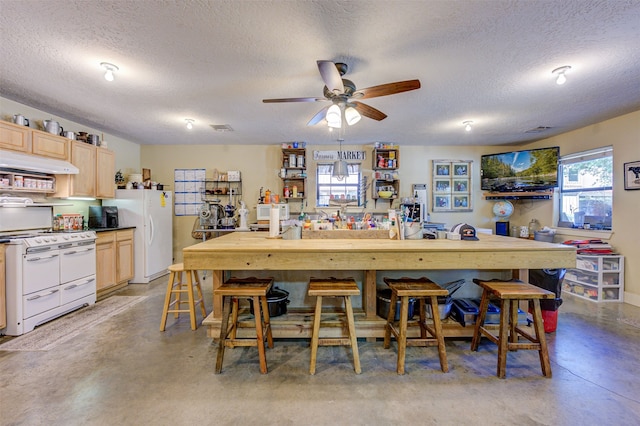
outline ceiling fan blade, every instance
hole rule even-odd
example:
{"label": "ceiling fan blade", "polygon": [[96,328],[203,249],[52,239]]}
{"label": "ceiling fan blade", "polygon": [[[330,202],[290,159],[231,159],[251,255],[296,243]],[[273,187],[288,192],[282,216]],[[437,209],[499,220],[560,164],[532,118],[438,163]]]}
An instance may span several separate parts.
{"label": "ceiling fan blade", "polygon": [[419,89],[421,85],[419,80],[415,79],[416,80],[409,80],[385,84],[357,90],[353,95],[354,98],[363,99],[385,96],[408,91]]}
{"label": "ceiling fan blade", "polygon": [[319,71],[324,82],[327,88],[332,92],[338,94],[344,93],[344,87],[341,76],[334,62],[318,60],[317,63]]}
{"label": "ceiling fan blade", "polygon": [[291,102],[315,102],[324,101],[328,100],[324,98],[310,97],[305,97],[301,98],[291,98],[269,99],[263,99],[263,103],[270,103]]}
{"label": "ceiling fan blade", "polygon": [[327,106],[322,109],[316,114],[312,118],[307,124],[308,126],[312,126],[317,124],[323,120],[326,116],[327,111],[330,106]]}
{"label": "ceiling fan blade", "polygon": [[375,120],[380,121],[386,118],[387,116],[386,114],[366,104],[359,102],[355,101],[351,102],[356,110],[362,115]]}

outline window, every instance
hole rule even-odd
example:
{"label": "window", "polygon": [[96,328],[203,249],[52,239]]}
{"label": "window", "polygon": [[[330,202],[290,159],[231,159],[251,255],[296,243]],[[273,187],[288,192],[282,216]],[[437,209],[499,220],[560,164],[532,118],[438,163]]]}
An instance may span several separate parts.
{"label": "window", "polygon": [[325,164],[317,163],[317,184],[316,193],[317,195],[316,206],[329,206],[330,199],[348,200],[360,206],[363,201],[360,189],[362,179],[360,171],[360,164],[348,164],[349,177],[339,180],[331,176],[333,167],[333,163]]}
{"label": "window", "polygon": [[612,224],[612,188],[613,170],[612,147],[605,147],[600,149],[577,153],[561,157],[560,162],[560,169],[561,181],[560,186],[559,209],[560,213],[558,227],[611,230]]}

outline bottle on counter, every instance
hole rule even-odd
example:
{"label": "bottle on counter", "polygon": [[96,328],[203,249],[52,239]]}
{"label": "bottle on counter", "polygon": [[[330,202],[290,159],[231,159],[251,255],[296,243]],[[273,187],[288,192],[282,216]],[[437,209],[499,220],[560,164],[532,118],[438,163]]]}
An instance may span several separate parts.
{"label": "bottle on counter", "polygon": [[271,204],[271,197],[270,199],[271,192],[268,188],[265,192],[265,202],[269,204],[270,202]]}

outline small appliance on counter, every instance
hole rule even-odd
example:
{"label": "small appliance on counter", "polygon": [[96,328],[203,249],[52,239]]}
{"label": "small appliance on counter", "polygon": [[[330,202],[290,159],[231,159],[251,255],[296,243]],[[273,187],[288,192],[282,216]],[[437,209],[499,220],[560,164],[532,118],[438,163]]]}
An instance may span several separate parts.
{"label": "small appliance on counter", "polygon": [[88,224],[89,228],[119,228],[118,211],[118,207],[114,206],[89,206],[89,219]]}

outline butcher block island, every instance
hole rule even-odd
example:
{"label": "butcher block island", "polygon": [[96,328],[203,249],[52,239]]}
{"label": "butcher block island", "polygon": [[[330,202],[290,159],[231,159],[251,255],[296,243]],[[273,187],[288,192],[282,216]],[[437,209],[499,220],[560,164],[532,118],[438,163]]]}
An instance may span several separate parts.
{"label": "butcher block island", "polygon": [[[267,233],[253,232],[235,232],[188,247],[183,250],[185,268],[213,271],[213,289],[219,287],[231,274],[262,277],[273,275],[277,271],[303,271],[330,276],[344,275],[345,271],[359,271],[362,278],[362,307],[354,309],[358,337],[374,338],[383,337],[385,320],[376,315],[376,282],[381,280],[385,273],[407,271],[415,275],[419,270],[429,277],[429,271],[460,270],[494,271],[498,274],[513,270],[516,277],[527,281],[529,269],[550,269],[575,267],[576,251],[574,247],[531,240],[483,234],[478,235],[478,241],[436,239],[431,240],[341,239],[308,239],[286,240],[268,237]],[[310,337],[312,322],[312,305],[289,308],[287,315],[272,319],[273,337],[284,338],[303,338]],[[213,297],[213,312],[203,322],[209,329],[209,336],[218,337],[221,317],[221,298]],[[445,336],[472,336],[473,327],[463,327],[453,321],[444,325]],[[342,331],[336,326],[336,336]]]}

